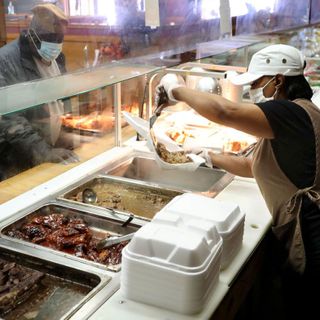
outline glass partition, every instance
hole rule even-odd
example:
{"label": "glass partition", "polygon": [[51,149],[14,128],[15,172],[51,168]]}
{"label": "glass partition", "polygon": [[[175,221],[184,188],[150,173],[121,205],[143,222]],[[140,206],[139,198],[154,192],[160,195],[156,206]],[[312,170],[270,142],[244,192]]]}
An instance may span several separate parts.
{"label": "glass partition", "polygon": [[0,115],[2,115],[30,108],[42,104],[51,102],[60,99],[69,98],[83,93],[88,92],[146,74],[155,72],[159,68],[152,66],[129,65],[124,63],[112,63],[104,66],[73,73],[69,73],[51,78],[37,80],[24,83],[20,83],[6,87],[0,88]]}
{"label": "glass partition", "polygon": [[[202,14],[201,1],[195,0],[174,1],[170,0],[159,0],[159,8],[152,8],[143,0],[73,0],[53,1],[49,4],[40,0],[4,0],[6,45],[0,48],[0,174],[1,194],[5,193],[5,186],[32,176],[33,183],[27,183],[20,193],[114,147],[136,134],[121,118],[121,111],[125,110],[143,116],[143,112],[151,109],[144,106],[149,101],[146,88],[150,77],[163,66],[171,66],[194,59],[196,43],[219,38],[219,18],[203,19]],[[146,21],[151,9],[159,21],[153,24]]]}
{"label": "glass partition", "polygon": [[248,11],[248,13],[238,17],[236,21],[236,34],[257,34],[266,33],[298,27],[309,24],[310,0],[305,1],[297,0],[271,0],[267,1],[263,0],[245,0]]}
{"label": "glass partition", "polygon": [[320,21],[320,1],[318,0],[311,0],[311,10],[310,19],[310,23],[319,23]]}
{"label": "glass partition", "polygon": [[[26,87],[37,86],[29,92],[28,98],[32,102],[41,104],[11,112],[2,115],[0,121],[0,151],[1,155],[0,168],[0,204],[2,197],[6,201],[17,195],[50,179],[118,145],[136,135],[135,131],[121,118],[121,111],[126,111],[142,116],[146,109],[144,105],[147,101],[145,94],[149,74],[145,73],[133,78],[125,77],[119,73],[114,85],[101,85],[98,74],[93,73],[94,77],[88,82],[80,77],[79,82],[83,89],[76,94],[70,91],[72,95],[63,97],[63,88],[72,88],[72,83],[77,84],[77,80],[71,80],[63,85],[59,82],[59,77],[48,79],[48,84],[53,83],[58,88],[57,92],[48,90],[50,86],[45,86],[45,79],[35,83],[26,83]],[[15,91],[19,85],[1,89],[8,92],[12,89],[16,98],[23,106],[23,91]],[[37,101],[32,101],[31,91],[40,92],[33,97]],[[9,102],[13,104],[15,100],[12,96]],[[12,193],[12,186],[17,186]],[[10,193],[6,194],[7,187]]]}
{"label": "glass partition", "polygon": [[[63,1],[50,1],[57,4],[67,17],[68,22],[63,43],[63,52],[66,58],[66,70],[70,72],[85,68],[108,63],[114,60],[121,60],[169,50],[175,50],[186,45],[195,47],[196,43],[214,40],[219,38],[219,25],[220,21],[217,15],[206,16],[207,8],[200,0],[160,0],[158,8],[148,8],[144,0],[65,0]],[[19,0],[11,1],[5,0],[7,41],[8,43],[18,38],[22,31],[28,29],[32,15],[31,10],[33,6],[45,2],[40,0]],[[158,14],[158,25],[150,25],[146,19],[147,10],[155,10],[154,14]],[[211,3],[219,6],[220,0],[212,0]]]}

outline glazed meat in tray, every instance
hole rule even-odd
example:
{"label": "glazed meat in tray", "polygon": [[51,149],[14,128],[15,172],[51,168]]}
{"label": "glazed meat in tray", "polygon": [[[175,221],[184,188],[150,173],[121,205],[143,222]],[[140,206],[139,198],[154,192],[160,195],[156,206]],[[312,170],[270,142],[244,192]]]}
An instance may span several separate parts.
{"label": "glazed meat in tray", "polygon": [[96,195],[96,201],[92,205],[109,209],[113,209],[128,213],[132,213],[136,216],[144,218],[150,219],[170,201],[176,196],[183,194],[177,191],[148,185],[140,184],[135,182],[123,180],[117,177],[106,176],[100,175],[61,196],[59,199],[74,202],[84,202],[83,192],[88,189],[93,191]]}
{"label": "glazed meat in tray", "polygon": [[132,224],[122,227],[123,221],[108,218],[84,212],[56,204],[48,204],[6,227],[2,230],[2,234],[14,239],[31,243],[72,255],[72,256],[99,264],[111,270],[117,271],[120,267],[121,259],[121,251],[129,241],[122,242],[109,247],[98,250],[96,246],[100,239],[111,236],[127,234],[135,231],[140,227]]}
{"label": "glazed meat in tray", "polygon": [[32,257],[3,248],[1,248],[0,255],[0,315],[1,319],[10,320],[33,320],[52,320],[65,319],[69,318],[74,311],[83,305],[86,296],[99,284],[100,280],[97,276],[43,260]]}

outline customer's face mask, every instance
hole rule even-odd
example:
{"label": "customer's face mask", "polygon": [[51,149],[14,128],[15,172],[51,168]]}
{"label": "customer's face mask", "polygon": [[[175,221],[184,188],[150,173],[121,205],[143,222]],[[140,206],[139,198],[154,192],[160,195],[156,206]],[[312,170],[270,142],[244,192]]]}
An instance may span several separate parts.
{"label": "customer's face mask", "polygon": [[278,90],[278,88],[276,88],[276,90],[274,94],[270,97],[265,97],[263,92],[264,90],[271,82],[275,77],[274,77],[268,81],[263,87],[249,90],[249,94],[250,98],[253,103],[259,103],[268,101],[273,100]]}
{"label": "customer's face mask", "polygon": [[33,29],[33,32],[37,39],[40,43],[40,48],[35,44],[34,40],[29,31],[30,37],[38,53],[42,59],[48,62],[51,62],[57,58],[60,54],[62,50],[62,43],[57,43],[44,41],[40,39],[35,31]]}
{"label": "customer's face mask", "polygon": [[37,50],[39,54],[45,61],[50,62],[56,59],[60,54],[62,50],[62,43],[55,43],[43,41],[41,41],[41,45],[40,49]]}

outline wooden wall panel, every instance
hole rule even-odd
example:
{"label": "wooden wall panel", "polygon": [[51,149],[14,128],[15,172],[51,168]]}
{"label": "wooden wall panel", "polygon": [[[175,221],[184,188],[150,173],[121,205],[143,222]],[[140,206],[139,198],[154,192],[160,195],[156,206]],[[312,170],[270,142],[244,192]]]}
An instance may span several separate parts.
{"label": "wooden wall panel", "polygon": [[5,13],[4,0],[0,0],[0,47],[6,44],[6,35],[5,18]]}

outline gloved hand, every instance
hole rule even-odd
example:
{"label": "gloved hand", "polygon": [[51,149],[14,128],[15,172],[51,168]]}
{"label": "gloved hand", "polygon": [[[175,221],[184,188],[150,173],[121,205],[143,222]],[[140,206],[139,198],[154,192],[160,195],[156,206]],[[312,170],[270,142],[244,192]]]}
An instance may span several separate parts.
{"label": "gloved hand", "polygon": [[80,159],[79,158],[73,151],[67,149],[59,148],[51,148],[53,149],[49,150],[45,156],[45,162],[59,163],[66,164],[72,163],[79,162]]}
{"label": "gloved hand", "polygon": [[185,149],[186,153],[190,153],[195,154],[198,156],[202,157],[205,161],[205,165],[210,168],[213,168],[213,165],[212,160],[210,154],[212,152],[210,149],[198,147],[194,147],[196,148],[191,148],[187,150],[186,151]]}
{"label": "gloved hand", "polygon": [[[161,80],[157,89],[162,85],[167,94],[169,99],[169,102],[174,103],[178,102],[179,101],[175,99],[171,91],[179,87],[186,87],[184,79],[180,76],[179,77],[175,74],[171,73],[167,73],[169,74],[164,75]],[[158,93],[157,91],[159,90],[156,90],[157,94]]]}

